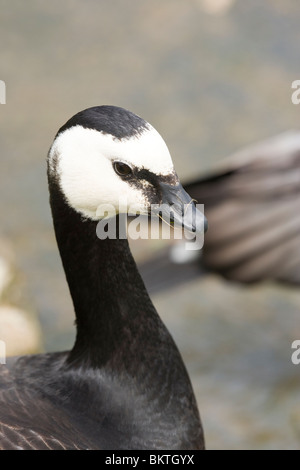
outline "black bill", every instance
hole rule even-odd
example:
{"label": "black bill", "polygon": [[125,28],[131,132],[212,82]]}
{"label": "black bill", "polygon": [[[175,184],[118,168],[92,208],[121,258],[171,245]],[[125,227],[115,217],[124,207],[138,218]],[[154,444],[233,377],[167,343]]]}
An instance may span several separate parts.
{"label": "black bill", "polygon": [[152,205],[151,211],[167,223],[176,227],[181,227],[186,230],[193,233],[200,232],[205,233],[208,227],[207,220],[203,213],[196,206],[193,200],[184,189],[181,184],[173,185],[162,183],[160,183],[161,199],[161,205]]}

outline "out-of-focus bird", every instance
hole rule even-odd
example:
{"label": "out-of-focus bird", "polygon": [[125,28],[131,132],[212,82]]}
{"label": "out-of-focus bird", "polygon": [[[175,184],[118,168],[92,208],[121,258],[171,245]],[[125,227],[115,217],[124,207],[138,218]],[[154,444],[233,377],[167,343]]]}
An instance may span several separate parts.
{"label": "out-of-focus bird", "polygon": [[230,280],[245,283],[251,283],[267,280],[281,281],[292,284],[300,284],[300,131],[290,131],[240,151],[217,166],[215,170],[184,185],[186,191],[195,199],[204,206],[209,228],[206,234],[203,249],[185,251],[186,241],[171,245],[159,252],[151,259],[138,266],[149,292],[161,291],[204,275],[208,272],[215,272]]}

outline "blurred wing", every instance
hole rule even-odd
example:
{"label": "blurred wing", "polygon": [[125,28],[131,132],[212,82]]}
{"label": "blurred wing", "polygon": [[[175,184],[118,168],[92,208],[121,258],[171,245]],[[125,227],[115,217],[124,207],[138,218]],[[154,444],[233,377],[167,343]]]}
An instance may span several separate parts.
{"label": "blurred wing", "polygon": [[[174,262],[172,258],[172,252],[170,252],[170,245],[164,248],[159,250],[147,260],[138,264],[139,271],[142,277],[149,295],[165,291],[178,285],[192,281],[205,274],[205,270],[201,265],[199,261],[199,251],[193,252],[194,255],[192,259],[182,263]],[[181,251],[185,250],[184,245],[178,247]]]}
{"label": "blurred wing", "polygon": [[224,161],[210,176],[201,178],[184,185],[186,191],[198,202],[204,205],[205,214],[208,220],[208,228],[203,249],[195,252],[185,250],[183,243],[167,248],[139,266],[140,271],[149,292],[154,293],[192,280],[209,270],[216,272],[231,280],[247,283],[269,280],[273,280],[296,284],[300,284],[300,132],[291,131],[246,149]]}
{"label": "blurred wing", "polygon": [[277,280],[292,283],[300,283],[300,132],[289,132],[244,151],[229,159],[216,174],[185,185],[186,191],[200,203],[205,205],[205,213],[210,227],[205,237],[202,260],[206,268],[220,273],[228,279],[244,282],[254,282],[266,279]]}

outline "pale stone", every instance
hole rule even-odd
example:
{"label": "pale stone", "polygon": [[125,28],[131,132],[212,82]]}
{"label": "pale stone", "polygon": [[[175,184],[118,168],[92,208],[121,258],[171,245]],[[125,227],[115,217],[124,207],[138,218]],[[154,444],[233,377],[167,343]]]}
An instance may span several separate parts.
{"label": "pale stone", "polygon": [[0,340],[5,342],[7,356],[21,355],[39,352],[41,351],[41,332],[38,323],[34,317],[28,313],[18,308],[7,305],[2,305],[0,308]]}
{"label": "pale stone", "polygon": [[15,257],[13,248],[10,242],[6,239],[0,238],[0,301],[7,289],[13,280],[14,276]]}
{"label": "pale stone", "polygon": [[203,10],[207,13],[213,15],[219,15],[227,13],[234,4],[236,0],[198,0],[199,3]]}
{"label": "pale stone", "polygon": [[7,261],[5,258],[0,255],[0,298],[2,297],[4,292],[11,282],[13,277],[13,273],[11,265]]}

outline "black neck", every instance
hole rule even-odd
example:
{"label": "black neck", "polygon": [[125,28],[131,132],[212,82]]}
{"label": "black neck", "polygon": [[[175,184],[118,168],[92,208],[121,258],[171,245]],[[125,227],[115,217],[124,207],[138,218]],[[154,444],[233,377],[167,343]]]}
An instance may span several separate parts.
{"label": "black neck", "polygon": [[149,297],[130,251],[127,239],[98,239],[96,232],[97,222],[85,220],[66,203],[56,183],[50,183],[51,205],[56,236],[76,314],[77,334],[75,345],[70,354],[70,362],[88,361],[93,367],[100,367],[109,362],[124,366],[127,361],[132,364],[139,360],[140,349],[151,348],[156,348],[167,343],[176,359],[181,361],[178,351],[166,329],[159,318],[155,309]]}
{"label": "black neck", "polygon": [[[130,325],[139,330],[146,316],[156,316],[155,310],[145,288],[130,251],[127,239],[111,239],[99,240],[96,233],[97,222],[85,220],[66,203],[57,185],[50,185],[51,199],[50,197],[56,236],[67,280],[75,309],[77,329],[77,335],[75,344],[69,359],[76,362],[88,358],[94,366],[101,366],[116,355],[120,355],[122,349],[131,338]],[[119,222],[117,217],[117,226]]]}
{"label": "black neck", "polygon": [[[96,222],[82,220],[81,216],[68,206],[63,197],[57,184],[50,181],[50,198],[56,235],[59,248],[76,313],[77,333],[75,344],[68,357],[68,368],[84,371],[93,370],[93,374],[99,374],[97,382],[108,372],[110,377],[119,377],[122,390],[129,382],[129,397],[134,392],[136,407],[140,415],[141,422],[154,420],[153,430],[160,428],[162,423],[169,423],[163,433],[167,442],[172,428],[172,438],[197,446],[201,442],[202,431],[196,404],[191,385],[179,352],[170,335],[160,319],[147,293],[132,256],[126,239],[112,239],[98,240],[96,233]],[[145,404],[138,405],[138,400]],[[149,416],[145,418],[146,410]],[[147,405],[143,402],[147,398]]]}

